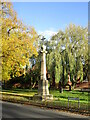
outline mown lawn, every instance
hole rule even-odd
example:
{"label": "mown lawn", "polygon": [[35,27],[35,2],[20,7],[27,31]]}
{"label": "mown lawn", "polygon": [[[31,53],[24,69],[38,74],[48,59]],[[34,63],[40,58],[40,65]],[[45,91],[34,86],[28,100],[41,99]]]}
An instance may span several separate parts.
{"label": "mown lawn", "polygon": [[[77,98],[77,96],[80,100],[80,102],[87,103],[88,103],[88,92],[82,92],[78,90],[67,91],[65,90],[64,89],[63,93],[61,93],[57,90],[50,90],[50,95],[51,93],[56,100],[57,101],[68,101],[68,97],[72,97]],[[3,93],[8,94],[14,94],[21,95],[32,96],[37,93],[37,90],[23,89],[14,89],[10,90],[2,90]]]}
{"label": "mown lawn", "polygon": [[[77,110],[88,111],[88,110],[90,103],[89,101],[88,103],[88,96],[89,98],[88,92],[80,92],[79,90],[75,90],[69,91],[64,90],[63,93],[61,93],[57,90],[50,90],[50,94],[52,94],[54,99],[52,100],[54,101],[44,101],[46,102],[39,101],[35,101],[41,104],[44,104],[46,106],[53,106],[61,108],[64,107],[64,108],[68,108],[68,97],[78,98],[76,97],[78,97],[80,101],[79,100],[80,106],[78,109],[78,107],[78,101],[76,100],[70,100],[69,103],[69,108]],[[26,101],[30,103],[31,102],[35,102],[34,103],[36,102],[31,100],[30,102],[29,97],[30,98],[32,98],[34,94],[37,94],[37,90],[33,90],[32,88],[32,90],[28,89],[14,89],[10,90],[2,90],[2,99],[8,101],[8,100],[20,102],[19,101],[27,102]]]}
{"label": "mown lawn", "polygon": [[54,98],[59,98],[56,100],[61,100],[68,101],[68,97],[79,98],[80,100],[80,102],[87,103],[88,103],[88,92],[82,92],[78,90],[67,91],[65,90],[64,89],[63,93],[61,93],[57,90],[54,90],[50,91],[50,94],[53,94]]}
{"label": "mown lawn", "polygon": [[32,96],[37,93],[37,90],[24,89],[12,89],[10,90],[2,90],[2,93],[11,94],[21,95]]}
{"label": "mown lawn", "polygon": [[[50,94],[52,94],[54,99],[50,101],[36,101],[32,100],[34,94],[37,94],[37,90],[23,89],[14,89],[10,90],[2,90],[2,92],[1,91],[0,93],[2,93],[2,99],[2,100],[7,101],[20,103],[36,105],[42,106],[49,107],[57,109],[63,109],[73,111],[71,110],[75,111],[79,111],[77,112],[88,114],[89,112],[89,108],[90,102],[88,102],[88,92],[81,92],[77,90],[69,91],[64,90],[63,93],[61,93],[57,90],[50,90]],[[68,104],[68,97],[72,97],[75,98],[79,97],[80,101],[79,100],[79,105],[78,102],[77,100],[73,100],[69,101],[69,107]]]}

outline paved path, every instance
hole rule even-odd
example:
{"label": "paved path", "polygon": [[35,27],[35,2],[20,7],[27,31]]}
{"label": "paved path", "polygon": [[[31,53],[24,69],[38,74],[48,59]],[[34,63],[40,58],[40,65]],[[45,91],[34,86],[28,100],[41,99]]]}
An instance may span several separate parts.
{"label": "paved path", "polygon": [[2,104],[2,117],[5,118],[15,118],[15,120],[19,120],[21,117],[21,120],[23,119],[28,120],[26,119],[31,120],[37,120],[36,118],[38,118],[38,120],[45,120],[43,119],[45,118],[47,120],[68,120],[66,119],[71,120],[87,120],[89,119],[88,116],[85,116],[71,113],[58,111],[53,110],[49,110],[45,108],[35,107],[37,106],[25,105],[18,104],[14,103],[4,102]]}

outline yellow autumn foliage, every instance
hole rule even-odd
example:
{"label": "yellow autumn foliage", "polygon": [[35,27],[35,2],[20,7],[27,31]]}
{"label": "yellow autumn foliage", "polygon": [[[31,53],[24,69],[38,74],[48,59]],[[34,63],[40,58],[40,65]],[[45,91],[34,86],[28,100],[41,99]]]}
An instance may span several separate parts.
{"label": "yellow autumn foliage", "polygon": [[0,12],[0,16],[1,16],[0,20],[1,24],[1,34],[0,41],[2,41],[2,80],[8,80],[12,77],[10,76],[16,77],[14,76],[19,76],[23,74],[23,67],[29,62],[29,58],[33,55],[38,55],[37,51],[37,47],[36,47],[35,43],[37,39],[37,34],[34,28],[25,26],[21,21],[17,19],[17,15],[15,11],[13,9],[13,5],[9,2],[0,2],[0,4],[2,7],[2,12]]}

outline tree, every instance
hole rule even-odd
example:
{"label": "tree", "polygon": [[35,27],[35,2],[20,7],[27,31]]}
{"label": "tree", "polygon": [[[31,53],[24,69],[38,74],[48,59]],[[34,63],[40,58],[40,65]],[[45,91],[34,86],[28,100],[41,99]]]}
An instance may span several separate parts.
{"label": "tree", "polygon": [[[54,71],[55,73],[55,82],[57,82],[61,81],[61,82],[63,86],[67,84],[68,77],[68,73],[70,73],[70,77],[72,82],[74,83],[75,82],[74,79],[76,80],[80,78],[81,82],[83,79],[83,73],[84,75],[83,67],[87,66],[88,56],[88,31],[87,27],[85,28],[79,26],[73,25],[75,24],[71,24],[64,30],[66,31],[61,31],[61,30],[55,35],[51,38],[49,45],[49,50],[47,62],[48,62],[48,68],[50,72]],[[53,69],[52,67],[53,65]],[[87,74],[86,72],[85,74]],[[86,68],[87,70],[87,67]]]}
{"label": "tree", "polygon": [[37,34],[34,28],[32,27],[28,27],[24,25],[21,21],[17,19],[17,15],[15,11],[14,12],[12,3],[8,2],[0,2],[2,9],[0,12],[0,21],[3,23],[1,24],[2,30],[2,61],[2,79],[5,80],[9,80],[11,78],[21,76],[23,74],[23,70],[25,66],[29,64],[29,58],[33,55],[37,56],[38,55],[37,50],[36,42],[37,38]]}
{"label": "tree", "polygon": [[70,24],[68,28],[66,28],[65,33],[67,37],[66,42],[67,44],[68,42],[68,47],[66,47],[67,51],[69,55],[69,56],[70,72],[72,77],[71,78],[73,81],[73,75],[77,81],[78,78],[80,78],[81,81],[83,81],[83,65],[85,65],[87,60],[88,60],[88,31],[87,27],[85,28],[78,26],[73,25],[75,24]]}

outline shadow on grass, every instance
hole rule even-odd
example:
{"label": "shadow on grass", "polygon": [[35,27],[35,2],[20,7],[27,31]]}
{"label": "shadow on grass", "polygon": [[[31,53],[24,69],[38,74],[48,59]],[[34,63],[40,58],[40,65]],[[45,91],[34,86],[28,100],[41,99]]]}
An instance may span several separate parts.
{"label": "shadow on grass", "polygon": [[4,89],[2,91],[8,92],[12,92],[10,91],[15,92],[13,91],[18,92],[36,92],[38,90],[36,89],[6,89],[8,90]]}

